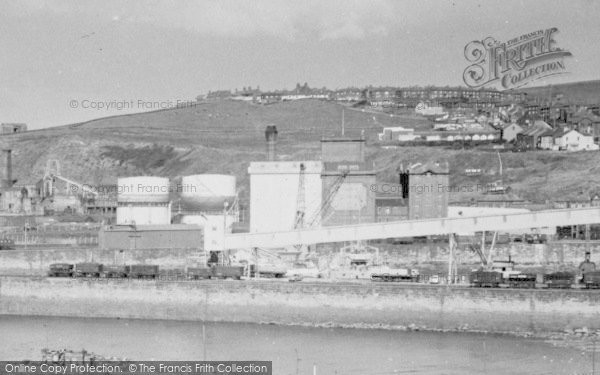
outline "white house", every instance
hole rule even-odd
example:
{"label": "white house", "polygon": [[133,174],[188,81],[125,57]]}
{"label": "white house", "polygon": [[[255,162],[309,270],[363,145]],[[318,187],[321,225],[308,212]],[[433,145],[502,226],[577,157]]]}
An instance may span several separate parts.
{"label": "white house", "polygon": [[594,143],[593,136],[584,135],[575,130],[572,130],[567,132],[562,135],[555,138],[555,142],[559,147],[560,150],[573,151],[594,150],[598,150],[599,146]]}
{"label": "white house", "polygon": [[420,137],[414,134],[414,129],[410,128],[396,127],[384,127],[383,132],[378,134],[380,141],[391,141],[395,140],[402,141],[412,141]]}
{"label": "white house", "polygon": [[441,141],[441,136],[439,135],[427,135],[426,137],[426,141],[430,142],[437,141]]}
{"label": "white house", "polygon": [[443,108],[444,107],[439,106],[435,106],[431,107],[426,104],[421,102],[416,106],[415,111],[418,114],[425,115],[423,116],[441,115],[445,115],[446,113]]}
{"label": "white house", "polygon": [[502,136],[503,140],[507,142],[511,142],[515,140],[518,134],[523,132],[523,128],[517,124],[513,123],[508,125],[503,129]]}

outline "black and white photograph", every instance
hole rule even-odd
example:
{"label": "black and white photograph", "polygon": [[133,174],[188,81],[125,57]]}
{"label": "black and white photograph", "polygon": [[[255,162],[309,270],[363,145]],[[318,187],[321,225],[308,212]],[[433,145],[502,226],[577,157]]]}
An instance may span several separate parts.
{"label": "black and white photograph", "polygon": [[583,0],[0,0],[0,374],[31,375],[165,374],[312,375],[600,375],[600,1]]}

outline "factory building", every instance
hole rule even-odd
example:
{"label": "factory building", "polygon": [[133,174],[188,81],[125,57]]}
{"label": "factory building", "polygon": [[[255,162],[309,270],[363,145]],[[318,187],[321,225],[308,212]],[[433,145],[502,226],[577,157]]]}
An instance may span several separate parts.
{"label": "factory building", "polygon": [[384,222],[406,220],[408,219],[408,208],[406,199],[402,198],[400,185],[394,184],[388,184],[384,183],[377,186],[380,187],[384,187],[385,191],[376,195],[376,222]]}
{"label": "factory building", "polygon": [[26,214],[39,213],[40,207],[38,204],[38,195],[34,185],[16,185],[17,180],[13,179],[12,170],[12,150],[5,146],[0,157],[0,211],[13,214]]}
{"label": "factory building", "polygon": [[323,164],[319,161],[294,161],[292,162],[251,162],[248,171],[250,178],[250,232],[263,232],[286,231],[295,229],[299,210],[302,212],[302,227],[320,226],[320,214],[322,203],[322,191],[321,174],[323,170]]}
{"label": "factory building", "polygon": [[112,221],[116,216],[117,204],[117,194],[118,188],[116,184],[101,184],[96,187],[97,193],[94,198],[85,202],[85,213],[89,215],[100,215],[108,218]]}
{"label": "factory building", "polygon": [[59,176],[51,175],[45,175],[37,184],[37,188],[41,201],[41,205],[46,214],[68,213],[71,214],[76,213],[81,215],[84,211],[84,203],[93,196],[87,193],[81,189],[79,184],[70,181]]}
{"label": "factory building", "polygon": [[321,139],[321,148],[323,165],[322,180],[322,194],[323,198],[322,219],[323,226],[356,224],[370,222],[375,222],[375,194],[371,188],[376,182],[376,172],[372,169],[372,164],[365,161],[365,139],[337,138]]}
{"label": "factory building", "polygon": [[408,219],[412,220],[447,217],[448,210],[449,188],[449,169],[447,164],[437,163],[420,164],[420,163],[412,166],[407,170],[400,173],[400,181],[403,191],[403,197],[408,199]]}
{"label": "factory building", "polygon": [[166,225],[171,223],[170,187],[168,178],[145,176],[135,177],[119,178],[117,183],[118,187],[117,196],[117,225]]}

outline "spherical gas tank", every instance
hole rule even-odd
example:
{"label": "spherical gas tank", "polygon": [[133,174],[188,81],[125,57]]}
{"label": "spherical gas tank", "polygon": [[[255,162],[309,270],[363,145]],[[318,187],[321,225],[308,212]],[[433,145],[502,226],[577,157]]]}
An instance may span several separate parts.
{"label": "spherical gas tank", "polygon": [[184,176],[181,181],[181,185],[177,187],[180,194],[181,204],[183,209],[191,211],[200,211],[223,210],[225,203],[232,204],[236,195],[236,176],[216,174],[200,174],[196,175]]}

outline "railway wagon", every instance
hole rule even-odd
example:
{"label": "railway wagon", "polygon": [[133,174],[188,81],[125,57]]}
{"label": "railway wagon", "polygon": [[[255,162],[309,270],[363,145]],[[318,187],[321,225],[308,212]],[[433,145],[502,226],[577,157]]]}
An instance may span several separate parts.
{"label": "railway wagon", "polygon": [[129,272],[129,267],[127,266],[111,265],[104,265],[103,267],[103,271],[102,275],[107,278],[126,278]]}
{"label": "railway wagon", "polygon": [[587,272],[583,274],[583,284],[584,284],[586,288],[600,288],[600,271],[594,271],[590,272]]}
{"label": "railway wagon", "polygon": [[480,270],[481,271],[475,271],[470,274],[470,283],[475,287],[491,287],[495,288],[499,287],[502,282],[502,276],[501,272]]}
{"label": "railway wagon", "polygon": [[103,271],[103,265],[98,263],[79,263],[75,265],[75,269],[74,276],[77,277],[100,277]]}
{"label": "railway wagon", "polygon": [[127,267],[129,267],[129,271],[127,275],[130,278],[141,278],[156,279],[159,274],[159,265],[131,265]]}
{"label": "railway wagon", "polygon": [[536,288],[537,274],[529,274],[521,273],[519,274],[510,274],[507,280],[509,287],[514,288]]}
{"label": "railway wagon", "polygon": [[187,270],[187,275],[188,279],[196,280],[203,279],[210,279],[212,275],[212,268],[206,267],[189,267]]}
{"label": "railway wagon", "polygon": [[545,274],[544,277],[544,282],[547,288],[554,289],[562,289],[571,288],[574,283],[575,279],[575,274],[570,272],[553,272],[555,273]]}
{"label": "railway wagon", "polygon": [[48,275],[50,277],[72,277],[74,273],[73,267],[74,268],[73,264],[61,263],[55,263],[50,265]]}
{"label": "railway wagon", "polygon": [[2,238],[1,240],[0,238],[0,250],[14,250],[16,249],[14,240],[6,238]]}
{"label": "railway wagon", "polygon": [[240,280],[242,276],[244,271],[244,267],[238,266],[240,267],[234,266],[213,266],[212,269],[213,270],[212,277],[217,278],[230,278]]}
{"label": "railway wagon", "polygon": [[418,270],[414,269],[403,269],[384,268],[377,270],[371,274],[371,281],[397,282],[401,281],[414,282],[418,282],[420,277]]}

